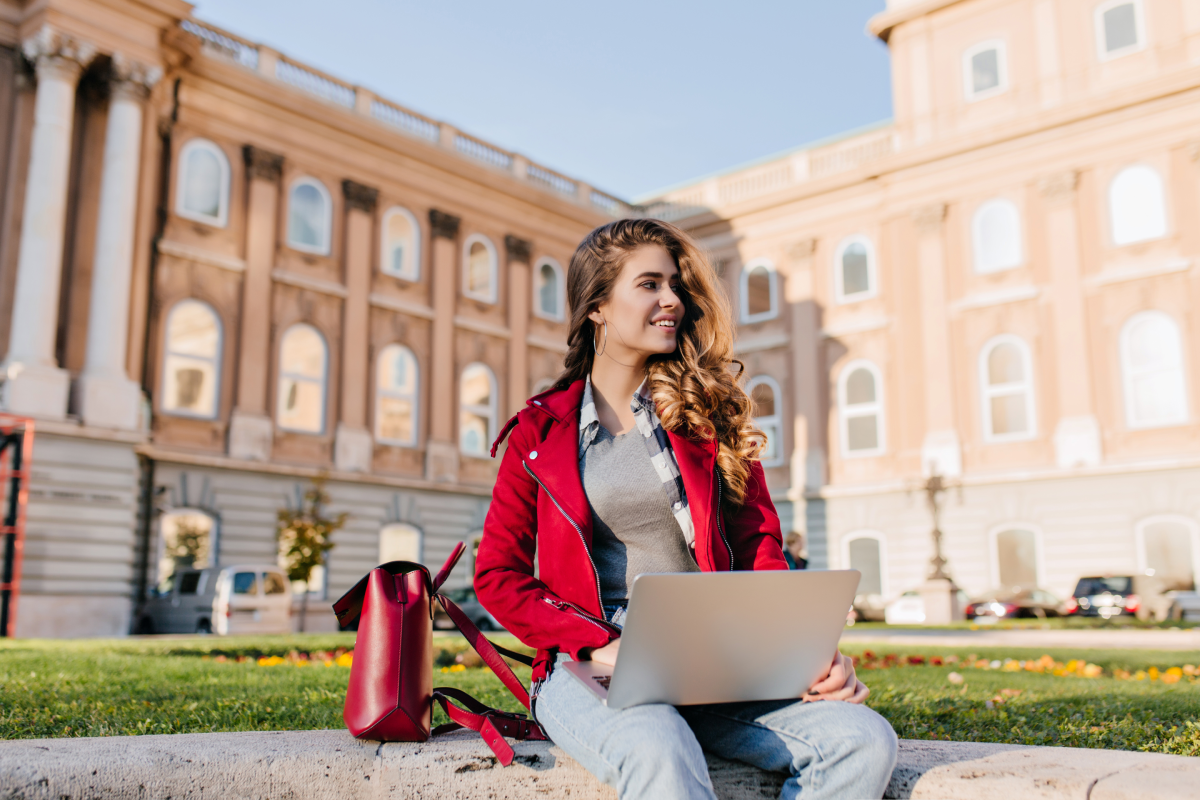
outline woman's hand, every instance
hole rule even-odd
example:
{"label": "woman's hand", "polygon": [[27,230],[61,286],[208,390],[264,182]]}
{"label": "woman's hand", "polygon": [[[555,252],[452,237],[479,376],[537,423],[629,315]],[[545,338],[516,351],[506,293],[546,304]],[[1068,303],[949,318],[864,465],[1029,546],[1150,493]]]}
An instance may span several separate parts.
{"label": "woman's hand", "polygon": [[811,686],[808,692],[802,699],[807,702],[825,700],[837,700],[855,703],[863,703],[869,694],[869,690],[856,676],[851,658],[837,651],[828,671]]}
{"label": "woman's hand", "polygon": [[610,666],[615,666],[620,643],[620,639],[618,638],[611,641],[605,646],[591,650],[590,653],[583,651],[579,652],[583,660],[589,660]]}

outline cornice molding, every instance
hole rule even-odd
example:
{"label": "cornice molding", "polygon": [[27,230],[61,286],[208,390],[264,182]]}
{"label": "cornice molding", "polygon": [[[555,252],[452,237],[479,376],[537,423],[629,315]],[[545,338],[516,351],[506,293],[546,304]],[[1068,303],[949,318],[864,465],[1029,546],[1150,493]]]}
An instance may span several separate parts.
{"label": "cornice molding", "polygon": [[508,261],[529,264],[531,261],[532,247],[532,243],[511,234],[505,235],[505,245]]}
{"label": "cornice molding", "polygon": [[284,157],[270,152],[253,145],[244,145],[243,150],[243,155],[249,179],[259,179],[278,183],[281,179]]}
{"label": "cornice molding", "polygon": [[446,238],[452,240],[457,239],[461,218],[436,209],[430,208],[429,217],[431,228],[431,234],[433,238]]}
{"label": "cornice molding", "polygon": [[929,14],[936,11],[956,4],[964,0],[914,0],[909,6],[877,14],[868,21],[867,30],[885,42],[889,40],[893,29],[899,25]]}
{"label": "cornice molding", "polygon": [[369,214],[373,214],[377,205],[379,190],[345,178],[342,182],[343,194],[347,210],[359,210]]}
{"label": "cornice molding", "polygon": [[930,234],[939,232],[946,216],[947,208],[946,203],[931,203],[914,208],[911,212],[912,219],[918,231],[923,234]]}
{"label": "cornice molding", "polygon": [[1039,190],[1048,203],[1055,205],[1071,202],[1074,198],[1078,183],[1079,173],[1074,170],[1068,170],[1046,177],[1039,181],[1038,186]]}

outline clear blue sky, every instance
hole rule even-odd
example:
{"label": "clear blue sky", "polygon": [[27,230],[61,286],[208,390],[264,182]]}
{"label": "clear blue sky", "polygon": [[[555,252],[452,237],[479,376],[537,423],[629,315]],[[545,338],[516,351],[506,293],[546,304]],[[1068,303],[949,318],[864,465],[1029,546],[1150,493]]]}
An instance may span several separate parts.
{"label": "clear blue sky", "polygon": [[602,3],[526,0],[450,2],[446,0],[195,0],[197,16],[409,107],[623,197],[632,197],[890,117],[890,70],[885,46],[865,33],[866,21],[885,6],[885,0],[743,0],[739,3],[704,0],[608,0]]}

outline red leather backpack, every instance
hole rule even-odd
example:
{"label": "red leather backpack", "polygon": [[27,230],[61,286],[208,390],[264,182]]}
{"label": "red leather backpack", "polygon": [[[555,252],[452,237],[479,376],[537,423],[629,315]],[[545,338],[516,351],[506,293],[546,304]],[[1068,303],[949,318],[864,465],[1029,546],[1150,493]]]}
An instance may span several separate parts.
{"label": "red leather backpack", "polygon": [[[424,742],[434,735],[464,727],[478,731],[504,766],[511,764],[515,753],[504,738],[542,740],[547,737],[530,717],[489,708],[462,691],[451,687],[433,688],[432,621],[435,600],[441,605],[485,663],[528,710],[531,706],[528,693],[501,655],[532,666],[532,658],[496,646],[486,639],[458,606],[438,591],[466,548],[461,541],[435,578],[422,563],[394,561],[375,568],[332,606],[342,628],[360,620],[344,709],[344,721],[355,738],[383,741]],[[451,720],[431,731],[433,703],[436,699]]]}

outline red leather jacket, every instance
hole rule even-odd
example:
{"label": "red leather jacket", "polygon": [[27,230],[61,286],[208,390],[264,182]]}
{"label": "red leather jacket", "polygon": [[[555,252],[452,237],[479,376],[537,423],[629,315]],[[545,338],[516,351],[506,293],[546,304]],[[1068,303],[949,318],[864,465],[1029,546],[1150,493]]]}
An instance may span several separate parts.
{"label": "red leather jacket", "polygon": [[[618,629],[606,623],[601,605],[599,578],[590,554],[592,539],[591,513],[578,469],[579,409],[584,387],[582,379],[564,390],[551,390],[533,398],[507,424],[492,447],[492,457],[510,431],[512,436],[500,467],[477,556],[474,586],[479,599],[492,615],[523,642],[538,649],[532,679],[543,680],[560,649],[577,659],[581,649],[601,647],[620,635]],[[788,569],[782,551],[780,525],[760,464],[752,462],[743,505],[731,518],[727,507],[718,515],[723,487],[715,465],[716,443],[668,433],[682,477],[695,527],[695,556],[701,571]],[[536,577],[534,566],[535,551],[539,563]]]}

